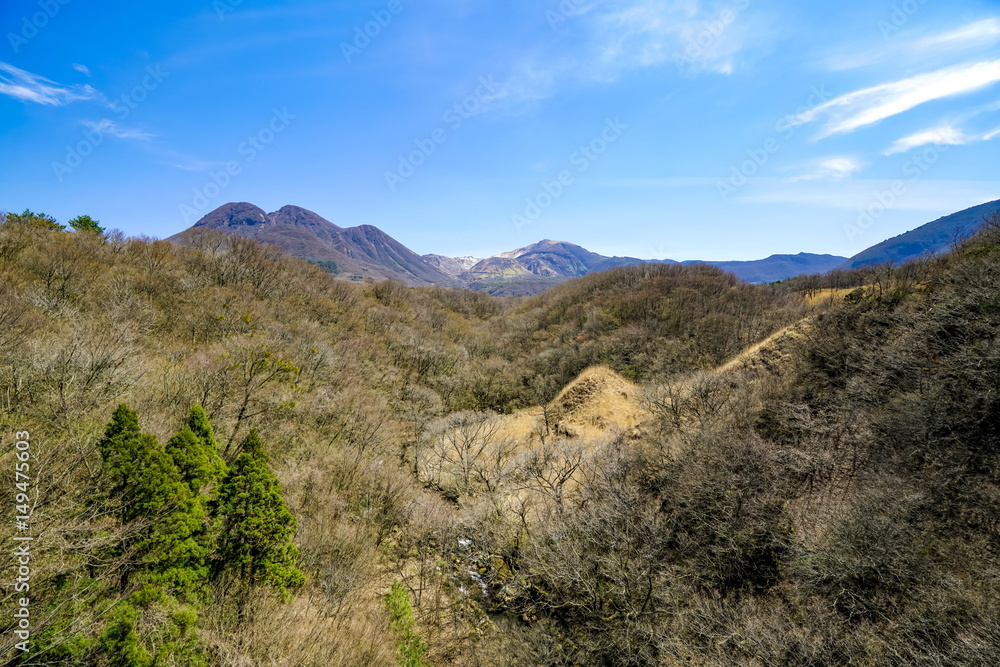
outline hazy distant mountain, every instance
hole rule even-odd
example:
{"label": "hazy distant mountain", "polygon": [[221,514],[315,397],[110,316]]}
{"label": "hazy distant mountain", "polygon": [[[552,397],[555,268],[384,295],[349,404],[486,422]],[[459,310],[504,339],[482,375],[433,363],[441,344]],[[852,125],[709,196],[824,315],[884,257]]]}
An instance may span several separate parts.
{"label": "hazy distant mountain", "polygon": [[[567,279],[622,266],[650,263],[677,263],[673,260],[646,260],[630,257],[609,257],[597,254],[571,243],[544,240],[539,243],[484,259],[458,276],[474,289],[482,289],[494,294],[510,295],[531,294]],[[695,260],[682,262],[686,264],[708,263],[733,273],[746,282],[772,282],[803,274],[824,272],[843,264],[845,257],[801,253],[797,255],[774,255],[763,260],[714,262]],[[528,283],[510,286],[524,281]]]}
{"label": "hazy distant mountain", "polygon": [[532,245],[484,259],[459,276],[467,282],[506,280],[522,278],[539,278],[568,279],[621,266],[643,264],[646,260],[628,257],[609,257],[591,252],[580,246],[570,243],[550,240],[546,239]]}
{"label": "hazy distant mountain", "polygon": [[781,254],[773,255],[761,260],[745,261],[711,261],[707,262],[687,261],[681,263],[686,264],[706,263],[735,274],[743,281],[751,283],[767,283],[805,274],[823,273],[839,266],[845,261],[843,257],[826,254],[822,255],[806,253],[800,253],[795,255]]}
{"label": "hazy distant mountain", "polygon": [[891,262],[900,263],[923,256],[935,254],[948,250],[956,238],[968,236],[975,232],[982,225],[984,217],[1000,209],[1000,199],[970,208],[938,219],[875,245],[852,257],[840,267],[846,269],[855,268],[871,264],[880,264]]}
{"label": "hazy distant mountain", "polygon": [[454,279],[376,227],[366,225],[348,228],[341,228],[311,211],[297,206],[286,206],[270,214],[249,203],[239,202],[224,205],[207,214],[191,228],[168,239],[182,242],[185,234],[194,229],[213,229],[226,233],[237,234],[279,246],[293,256],[313,261],[334,262],[341,274],[368,277],[378,280],[387,279],[397,280],[411,285],[456,284]]}

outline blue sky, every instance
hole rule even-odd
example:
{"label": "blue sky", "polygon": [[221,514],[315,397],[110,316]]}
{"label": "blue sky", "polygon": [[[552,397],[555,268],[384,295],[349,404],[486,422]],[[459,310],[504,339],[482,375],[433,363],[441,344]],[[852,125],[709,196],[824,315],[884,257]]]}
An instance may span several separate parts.
{"label": "blue sky", "polygon": [[94,3],[81,0],[5,0],[0,14],[0,208],[41,210],[64,220],[84,212],[130,234],[164,237],[188,227],[206,212],[229,201],[250,201],[271,212],[288,203],[310,208],[339,225],[375,224],[419,253],[484,256],[548,238],[571,241],[598,252],[652,258],[747,259],[798,251],[847,255],[945,214],[1000,197],[996,155],[1000,142],[1000,6],[997,2],[912,0],[791,3],[765,0],[382,0],[371,2],[269,2],[262,0],[175,0],[163,3]]}

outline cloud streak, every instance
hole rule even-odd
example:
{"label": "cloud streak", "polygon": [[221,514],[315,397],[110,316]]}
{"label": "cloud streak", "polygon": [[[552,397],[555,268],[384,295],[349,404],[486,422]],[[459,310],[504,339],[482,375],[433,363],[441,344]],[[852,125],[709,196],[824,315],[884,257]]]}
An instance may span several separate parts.
{"label": "cloud streak", "polygon": [[4,62],[0,62],[0,93],[22,101],[51,106],[63,106],[76,101],[96,100],[102,97],[100,93],[89,85],[79,85],[65,86],[26,71]]}
{"label": "cloud streak", "polygon": [[948,47],[955,47],[967,49],[1000,41],[1000,20],[991,18],[968,24],[962,27],[918,40],[915,44],[915,48],[920,49]]}
{"label": "cloud streak", "polygon": [[887,156],[906,152],[915,148],[928,145],[945,146],[959,146],[977,142],[993,140],[1000,133],[1000,129],[983,134],[967,134],[962,130],[946,123],[937,127],[921,131],[901,138],[894,142],[883,154]]}
{"label": "cloud streak", "polygon": [[860,90],[840,96],[795,118],[792,125],[802,125],[814,122],[824,117],[829,119],[818,138],[822,138],[837,134],[846,134],[906,112],[918,106],[936,100],[976,91],[1000,81],[1000,60],[963,64]]}
{"label": "cloud streak", "polygon": [[99,121],[82,121],[83,125],[92,131],[122,139],[128,140],[147,141],[156,137],[155,135],[133,128],[126,128],[109,119],[106,118]]}
{"label": "cloud streak", "polygon": [[933,34],[913,37],[908,39],[901,36],[886,43],[870,48],[860,47],[856,45],[826,59],[823,64],[830,70],[839,71],[855,69],[879,64],[891,59],[896,65],[902,62],[911,63],[953,54],[986,48],[1000,40],[1000,19],[990,18]]}
{"label": "cloud streak", "polygon": [[884,153],[885,156],[906,152],[915,148],[927,145],[950,146],[965,145],[976,138],[966,135],[963,131],[948,124],[944,124],[937,127],[921,131],[896,140]]}
{"label": "cloud streak", "polygon": [[811,181],[829,179],[839,181],[849,177],[866,166],[866,164],[852,157],[840,156],[833,156],[820,160],[813,164],[807,173],[793,178],[791,182],[804,181]]}

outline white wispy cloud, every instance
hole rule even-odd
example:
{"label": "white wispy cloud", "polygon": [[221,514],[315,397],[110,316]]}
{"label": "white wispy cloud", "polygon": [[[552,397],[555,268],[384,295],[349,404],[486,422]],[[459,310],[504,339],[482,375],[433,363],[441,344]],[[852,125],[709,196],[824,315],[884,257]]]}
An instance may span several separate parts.
{"label": "white wispy cloud", "polygon": [[824,64],[827,68],[836,71],[849,70],[879,64],[891,59],[894,64],[906,63],[910,64],[975,50],[979,51],[1000,41],[1000,20],[992,17],[954,28],[945,29],[931,34],[926,32],[895,35],[892,39],[872,47],[856,44],[842,45],[837,53],[825,59]]}
{"label": "white wispy cloud", "polygon": [[147,141],[157,136],[138,129],[124,127],[113,121],[105,118],[98,121],[82,121],[82,124],[89,129],[107,135],[113,136],[117,138],[129,140]]}
{"label": "white wispy cloud", "polygon": [[87,76],[91,76],[91,73],[88,67],[85,65],[77,63],[72,64],[72,68],[77,71],[82,73]]}
{"label": "white wispy cloud", "polygon": [[866,166],[864,162],[850,156],[831,156],[817,161],[808,165],[806,173],[793,178],[791,182],[802,181],[811,181],[829,179],[838,181],[849,177]]}
{"label": "white wispy cloud", "polygon": [[1000,19],[990,18],[965,25],[957,28],[919,39],[915,42],[914,47],[918,49],[936,48],[941,46],[956,47],[964,49],[977,48],[986,44],[990,44],[1000,41]]}
{"label": "white wispy cloud", "polygon": [[984,133],[970,133],[949,123],[944,123],[936,127],[923,130],[896,140],[883,154],[887,156],[899,153],[903,153],[918,147],[930,145],[941,146],[959,146],[991,140],[1000,134],[1000,128]]}
{"label": "white wispy cloud", "polygon": [[821,118],[829,118],[819,137],[848,133],[903,113],[928,102],[971,92],[984,88],[1000,80],[1000,60],[995,60],[954,66],[845,94],[796,117],[792,125],[801,125],[811,123]]}
{"label": "white wispy cloud", "polygon": [[6,95],[22,101],[53,106],[62,106],[77,101],[94,100],[103,98],[99,92],[89,85],[78,85],[66,86],[26,71],[4,62],[0,62],[0,94]]}
{"label": "white wispy cloud", "polygon": [[927,145],[950,146],[964,145],[977,138],[966,134],[960,129],[948,124],[944,124],[936,127],[927,129],[901,138],[895,141],[883,154],[890,155],[906,152],[915,148]]}

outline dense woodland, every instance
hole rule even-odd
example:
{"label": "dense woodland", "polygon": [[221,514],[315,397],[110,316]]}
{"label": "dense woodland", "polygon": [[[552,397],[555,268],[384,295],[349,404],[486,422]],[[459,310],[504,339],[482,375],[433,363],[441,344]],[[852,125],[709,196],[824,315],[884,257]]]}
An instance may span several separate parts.
{"label": "dense woodland", "polygon": [[[13,665],[315,665],[516,665],[1000,665],[1000,352],[1000,219],[943,255],[899,267],[879,267],[754,287],[708,266],[647,265],[585,276],[528,298],[500,298],[463,290],[352,283],[249,239],[194,233],[184,246],[105,231],[84,215],[67,231],[50,218],[27,211],[0,222],[0,441],[7,507],[14,511],[15,432],[31,433],[31,643],[27,653],[15,648],[17,618],[0,615],[3,658]],[[637,390],[645,418],[634,428],[601,427],[599,436],[559,427],[568,384],[596,366]],[[14,549],[2,550],[3,610],[16,609]],[[11,519],[0,530],[5,545],[17,533]],[[518,433],[509,424],[530,418],[534,431]]]}

